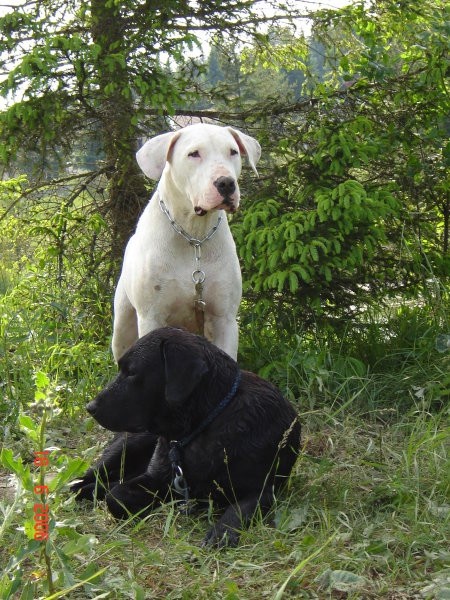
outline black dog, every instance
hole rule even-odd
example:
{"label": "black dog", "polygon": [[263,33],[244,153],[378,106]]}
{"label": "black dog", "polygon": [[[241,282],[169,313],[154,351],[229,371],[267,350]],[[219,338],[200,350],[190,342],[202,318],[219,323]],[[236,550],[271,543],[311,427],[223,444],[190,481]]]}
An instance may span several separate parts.
{"label": "black dog", "polygon": [[96,485],[98,498],[105,495],[110,512],[117,518],[126,518],[131,515],[147,516],[154,505],[180,493],[184,500],[212,500],[215,505],[225,507],[225,512],[205,538],[205,543],[217,545],[235,545],[239,538],[238,529],[249,520],[258,508],[264,514],[272,507],[274,491],[289,475],[299,450],[300,428],[296,413],[277,388],[250,372],[240,371],[236,362],[225,353],[203,338],[178,329],[168,327],[155,330],[142,338],[119,360],[120,371],[115,380],[88,405],[87,409],[101,425],[110,430],[131,432],[117,435],[99,461],[72,488],[80,498],[92,498]]}

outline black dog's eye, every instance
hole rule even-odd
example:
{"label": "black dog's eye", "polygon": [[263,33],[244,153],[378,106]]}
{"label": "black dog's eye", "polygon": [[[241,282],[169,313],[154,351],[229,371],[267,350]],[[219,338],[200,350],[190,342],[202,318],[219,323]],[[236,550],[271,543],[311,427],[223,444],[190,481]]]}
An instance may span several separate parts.
{"label": "black dog's eye", "polygon": [[134,373],[133,370],[131,366],[127,364],[120,364],[120,360],[119,362],[120,372],[124,377],[130,377],[135,374]]}
{"label": "black dog's eye", "polygon": [[231,149],[230,154],[232,156],[239,154],[239,152],[235,149]]}
{"label": "black dog's eye", "polygon": [[200,157],[200,154],[198,150],[196,150],[194,151],[189,153],[188,156],[191,157],[196,158]]}

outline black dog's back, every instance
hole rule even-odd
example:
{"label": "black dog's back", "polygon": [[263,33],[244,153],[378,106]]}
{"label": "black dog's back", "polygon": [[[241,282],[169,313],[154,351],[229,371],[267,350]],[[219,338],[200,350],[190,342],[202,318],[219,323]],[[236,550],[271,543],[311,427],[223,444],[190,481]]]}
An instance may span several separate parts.
{"label": "black dog's back", "polygon": [[274,486],[276,490],[289,475],[296,459],[300,443],[300,425],[295,410],[276,387],[253,373],[243,370],[240,388],[233,401],[222,414],[217,416],[211,429],[204,432],[186,448],[184,459],[184,471],[192,489],[193,497],[211,496],[220,504],[226,504],[230,497],[239,497],[263,488]]}

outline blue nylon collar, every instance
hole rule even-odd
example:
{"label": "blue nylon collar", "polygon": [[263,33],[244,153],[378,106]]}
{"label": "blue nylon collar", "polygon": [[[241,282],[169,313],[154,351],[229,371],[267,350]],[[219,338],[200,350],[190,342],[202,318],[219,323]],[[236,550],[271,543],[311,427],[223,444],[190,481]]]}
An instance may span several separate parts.
{"label": "blue nylon collar", "polygon": [[236,395],[241,379],[241,372],[239,369],[232,387],[227,395],[223,399],[208,415],[192,433],[177,441],[175,440],[170,442],[169,458],[174,469],[178,468],[181,458],[181,450],[184,448],[208,426],[226,407]]}

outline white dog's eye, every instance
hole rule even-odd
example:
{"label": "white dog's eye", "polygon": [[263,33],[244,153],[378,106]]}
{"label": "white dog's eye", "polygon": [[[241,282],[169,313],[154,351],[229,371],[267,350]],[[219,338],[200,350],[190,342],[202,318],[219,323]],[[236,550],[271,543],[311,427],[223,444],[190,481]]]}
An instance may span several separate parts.
{"label": "white dog's eye", "polygon": [[196,158],[200,157],[200,154],[198,150],[196,150],[194,151],[189,153],[188,156],[191,157]]}
{"label": "white dog's eye", "polygon": [[235,149],[231,149],[230,151],[230,155],[233,156],[239,154],[239,152]]}

